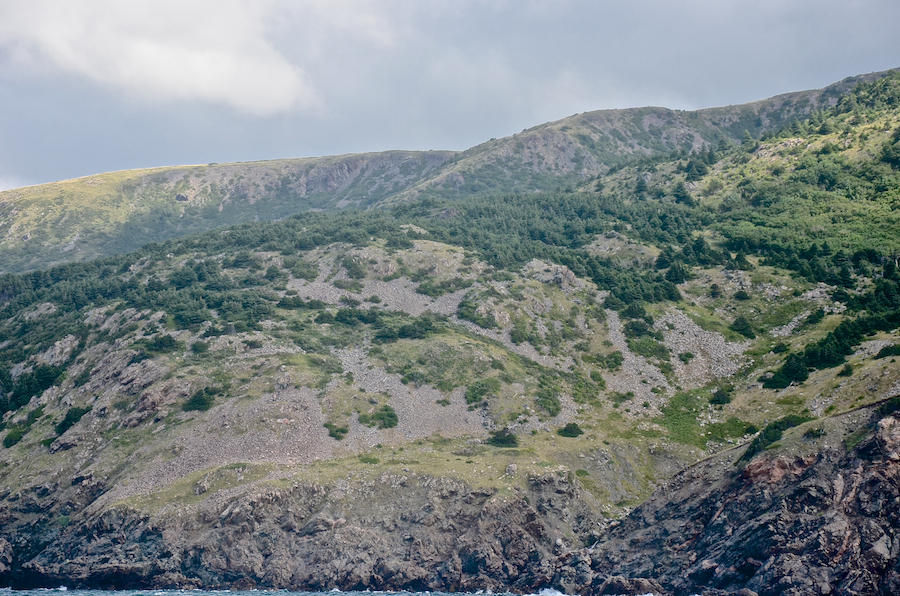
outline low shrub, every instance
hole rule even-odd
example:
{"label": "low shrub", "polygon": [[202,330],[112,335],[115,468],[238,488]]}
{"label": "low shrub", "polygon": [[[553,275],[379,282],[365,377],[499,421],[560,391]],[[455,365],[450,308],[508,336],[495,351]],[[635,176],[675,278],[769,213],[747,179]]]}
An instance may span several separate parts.
{"label": "low shrub", "polygon": [[585,433],[584,432],[577,423],[569,423],[561,428],[557,430],[557,434],[564,437],[575,438]]}

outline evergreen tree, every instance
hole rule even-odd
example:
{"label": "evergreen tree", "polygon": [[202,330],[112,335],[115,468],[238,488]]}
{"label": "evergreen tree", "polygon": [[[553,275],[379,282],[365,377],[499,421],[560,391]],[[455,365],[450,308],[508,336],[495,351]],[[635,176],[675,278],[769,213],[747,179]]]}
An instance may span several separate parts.
{"label": "evergreen tree", "polygon": [[690,206],[694,206],[694,200],[688,191],[683,181],[679,181],[673,189],[672,194],[676,201],[676,203],[682,203]]}
{"label": "evergreen tree", "polygon": [[749,153],[755,151],[758,145],[756,141],[752,136],[748,130],[745,130],[742,137],[741,148],[745,151]]}
{"label": "evergreen tree", "polygon": [[743,315],[739,315],[730,326],[732,330],[750,339],[754,339],[756,335],[750,323]]}
{"label": "evergreen tree", "polygon": [[665,247],[658,256],[656,260],[655,265],[657,269],[663,269],[667,268],[671,266],[674,260],[674,253],[670,247]]}
{"label": "evergreen tree", "polygon": [[665,275],[665,279],[675,284],[679,284],[683,283],[689,279],[689,274],[684,265],[678,262],[674,262]]}
{"label": "evergreen tree", "polygon": [[647,192],[648,186],[644,176],[640,175],[642,176],[638,176],[635,186],[635,194],[642,195]]}

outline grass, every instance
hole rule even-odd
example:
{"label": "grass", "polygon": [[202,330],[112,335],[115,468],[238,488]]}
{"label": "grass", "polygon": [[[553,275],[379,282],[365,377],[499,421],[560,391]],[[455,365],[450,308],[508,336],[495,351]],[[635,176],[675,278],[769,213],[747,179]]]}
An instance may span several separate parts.
{"label": "grass", "polygon": [[[277,468],[274,464],[239,464],[235,463],[216,468],[210,468],[193,473],[175,481],[159,491],[125,499],[119,503],[152,513],[164,508],[193,505],[222,490],[259,482]],[[206,492],[198,494],[195,488],[199,482],[205,482],[210,486]]]}
{"label": "grass", "polygon": [[735,417],[730,417],[723,423],[717,423],[705,426],[705,435],[707,440],[715,440],[721,442],[731,439],[739,438],[745,435],[750,427],[749,424]]}
{"label": "grass", "polygon": [[861,427],[852,432],[852,433],[845,437],[844,441],[847,451],[851,451],[863,440],[870,430],[866,427]]}
{"label": "grass", "polygon": [[655,358],[661,361],[668,362],[670,357],[670,351],[660,342],[653,338],[645,336],[633,339],[629,338],[627,341],[629,348],[634,352],[647,358]]}
{"label": "grass", "polygon": [[701,447],[705,447],[706,441],[701,435],[701,427],[698,420],[698,414],[706,404],[704,399],[696,392],[678,392],[662,409],[664,416],[654,421],[667,429],[670,438],[679,443]]}

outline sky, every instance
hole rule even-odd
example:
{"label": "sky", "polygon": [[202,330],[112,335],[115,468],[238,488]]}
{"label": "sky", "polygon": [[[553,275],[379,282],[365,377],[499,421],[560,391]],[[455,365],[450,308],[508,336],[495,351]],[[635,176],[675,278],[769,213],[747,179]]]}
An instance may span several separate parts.
{"label": "sky", "polygon": [[462,149],[583,111],[653,105],[686,110],[748,102],[791,91],[819,88],[849,76],[900,67],[900,1],[891,0],[395,0],[0,0],[0,189],[132,168],[314,156],[387,150]]}

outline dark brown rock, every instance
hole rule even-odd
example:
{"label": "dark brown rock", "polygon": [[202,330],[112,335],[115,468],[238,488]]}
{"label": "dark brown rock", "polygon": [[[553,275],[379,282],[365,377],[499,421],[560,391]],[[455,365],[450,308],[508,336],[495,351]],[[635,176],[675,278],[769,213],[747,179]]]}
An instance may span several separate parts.
{"label": "dark brown rock", "polygon": [[[849,453],[841,443],[817,454],[796,456],[761,453],[741,470],[733,465],[741,450],[723,453],[680,473],[616,527],[611,528],[595,548],[562,557],[556,562],[556,584],[571,592],[603,594],[605,577],[652,578],[676,595],[699,593],[714,595],[738,594],[768,596],[779,594],[891,594],[900,586],[900,537],[895,533],[900,524],[900,458],[895,457],[900,440],[900,421],[891,416],[881,418],[873,408],[866,437]],[[586,572],[584,556],[589,557],[591,573]]]}

